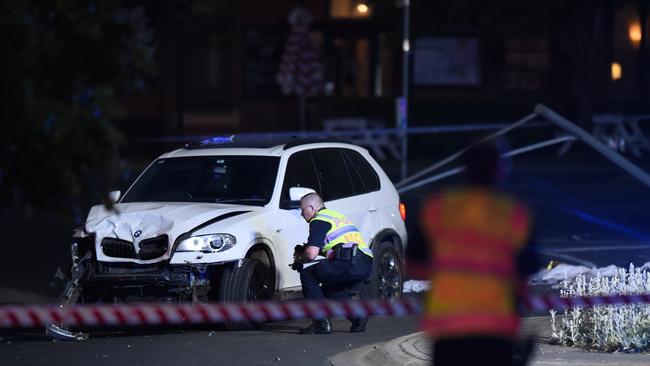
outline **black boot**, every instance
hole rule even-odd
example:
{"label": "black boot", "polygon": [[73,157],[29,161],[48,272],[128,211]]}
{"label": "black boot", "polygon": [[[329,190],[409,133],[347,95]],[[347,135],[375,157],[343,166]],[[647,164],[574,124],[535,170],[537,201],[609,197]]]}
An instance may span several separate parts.
{"label": "black boot", "polygon": [[299,330],[299,334],[329,334],[332,332],[331,323],[327,318],[323,320],[314,320],[311,325],[305,328]]}
{"label": "black boot", "polygon": [[360,332],[364,332],[366,329],[366,325],[368,321],[368,320],[367,316],[363,318],[355,318],[351,320],[352,324],[350,328],[350,332],[356,333]]}

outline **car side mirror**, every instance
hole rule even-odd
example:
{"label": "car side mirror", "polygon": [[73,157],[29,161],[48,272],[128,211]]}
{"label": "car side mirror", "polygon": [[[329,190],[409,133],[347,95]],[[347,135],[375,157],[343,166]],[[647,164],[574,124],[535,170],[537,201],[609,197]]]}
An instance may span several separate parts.
{"label": "car side mirror", "polygon": [[119,191],[112,191],[108,193],[105,197],[103,201],[104,208],[109,211],[113,211],[117,212],[115,205],[118,201],[121,196],[121,191],[117,190]]}
{"label": "car side mirror", "polygon": [[121,191],[119,190],[115,190],[117,191],[112,191],[108,193],[108,199],[113,203],[117,203],[121,197]]}
{"label": "car side mirror", "polygon": [[289,190],[289,194],[291,202],[292,201],[300,201],[301,198],[306,195],[310,193],[315,193],[315,190],[305,187],[291,187]]}
{"label": "car side mirror", "polygon": [[315,193],[315,190],[305,187],[291,187],[289,190],[289,196],[290,200],[281,200],[281,209],[295,209],[300,207],[300,199],[307,194],[311,193]]}

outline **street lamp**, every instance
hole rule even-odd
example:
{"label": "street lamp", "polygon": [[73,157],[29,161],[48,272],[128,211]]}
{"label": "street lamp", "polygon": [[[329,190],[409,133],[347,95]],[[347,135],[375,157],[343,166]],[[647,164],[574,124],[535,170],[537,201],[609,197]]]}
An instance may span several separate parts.
{"label": "street lamp", "polygon": [[621,79],[622,75],[622,68],[620,63],[616,62],[612,62],[611,67],[611,79],[614,81]]}
{"label": "street lamp", "polygon": [[361,14],[367,14],[369,10],[368,5],[367,5],[364,3],[358,3],[356,7],[357,12]]}
{"label": "street lamp", "polygon": [[371,10],[369,5],[364,1],[359,1],[354,7],[354,15],[359,18],[368,18],[370,15]]}
{"label": "street lamp", "polygon": [[634,21],[629,24],[628,29],[628,36],[632,44],[635,48],[639,46],[641,42],[642,38],[642,32],[640,23],[638,21]]}

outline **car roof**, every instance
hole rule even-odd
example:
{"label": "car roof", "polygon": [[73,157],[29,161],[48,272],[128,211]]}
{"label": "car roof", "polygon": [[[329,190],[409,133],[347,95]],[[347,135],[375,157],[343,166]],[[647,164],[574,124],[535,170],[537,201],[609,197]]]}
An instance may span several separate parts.
{"label": "car roof", "polygon": [[361,147],[342,140],[322,139],[284,138],[282,139],[250,139],[234,141],[232,140],[205,140],[201,142],[187,144],[183,148],[172,151],[162,155],[161,157],[197,156],[212,155],[254,155],[281,156],[283,151],[296,147],[308,147],[312,145],[315,147],[344,147],[356,149]]}

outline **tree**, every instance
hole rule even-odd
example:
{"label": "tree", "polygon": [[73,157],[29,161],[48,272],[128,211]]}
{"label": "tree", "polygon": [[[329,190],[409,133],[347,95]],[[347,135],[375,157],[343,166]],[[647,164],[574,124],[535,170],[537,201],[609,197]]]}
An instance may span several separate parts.
{"label": "tree", "polygon": [[144,88],[148,79],[155,73],[153,35],[147,26],[143,10],[139,8],[128,9],[112,1],[72,0],[19,0],[1,3],[0,8],[0,52],[3,56],[3,69],[0,75],[0,106],[2,125],[0,137],[0,201],[6,213],[19,209],[26,212],[36,209],[61,209],[66,212],[91,200],[97,200],[116,179],[119,165],[118,149],[123,139],[110,121],[124,113],[116,97],[117,92]]}

